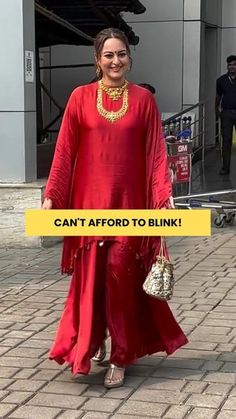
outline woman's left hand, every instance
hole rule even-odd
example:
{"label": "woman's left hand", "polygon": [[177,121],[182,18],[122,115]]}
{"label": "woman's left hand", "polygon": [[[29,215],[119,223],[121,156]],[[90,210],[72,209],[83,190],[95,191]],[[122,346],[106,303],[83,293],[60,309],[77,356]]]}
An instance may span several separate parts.
{"label": "woman's left hand", "polygon": [[174,199],[173,196],[170,196],[169,199],[169,208],[171,209],[175,209]]}
{"label": "woman's left hand", "polygon": [[163,207],[159,208],[160,209],[175,209],[174,199],[173,196],[170,196],[168,200],[165,203]]}

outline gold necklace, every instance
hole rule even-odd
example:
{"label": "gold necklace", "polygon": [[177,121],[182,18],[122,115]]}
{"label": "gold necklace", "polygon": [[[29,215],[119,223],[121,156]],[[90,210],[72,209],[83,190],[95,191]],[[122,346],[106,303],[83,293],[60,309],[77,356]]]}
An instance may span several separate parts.
{"label": "gold necklace", "polygon": [[123,94],[123,92],[127,89],[128,83],[126,79],[122,86],[118,87],[111,87],[105,86],[103,79],[102,78],[99,82],[100,88],[107,93],[107,94],[111,99],[115,101],[119,99]]}
{"label": "gold necklace", "polygon": [[103,90],[101,86],[101,79],[98,83],[97,102],[97,109],[100,115],[112,123],[122,118],[126,113],[128,109],[128,87],[127,89],[128,82],[126,82],[126,86],[122,93],[123,99],[122,107],[117,111],[107,111],[103,106],[102,100],[102,96]]}

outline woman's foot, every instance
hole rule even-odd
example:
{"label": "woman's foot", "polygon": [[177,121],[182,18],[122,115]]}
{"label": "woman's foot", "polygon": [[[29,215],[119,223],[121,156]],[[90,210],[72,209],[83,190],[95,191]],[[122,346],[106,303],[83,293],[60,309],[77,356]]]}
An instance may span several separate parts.
{"label": "woman's foot", "polygon": [[104,340],[102,344],[92,359],[94,362],[99,363],[100,363],[105,359],[106,355],[106,344]]}
{"label": "woman's foot", "polygon": [[117,365],[111,364],[110,364],[109,368],[105,376],[104,382],[104,386],[107,388],[115,388],[123,386],[124,382],[124,380],[125,368],[116,366]]}

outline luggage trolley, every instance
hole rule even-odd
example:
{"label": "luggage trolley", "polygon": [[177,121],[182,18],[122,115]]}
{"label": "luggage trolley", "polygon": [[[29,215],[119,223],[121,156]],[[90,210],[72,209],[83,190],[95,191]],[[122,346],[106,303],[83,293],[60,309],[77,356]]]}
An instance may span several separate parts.
{"label": "luggage trolley", "polygon": [[[236,190],[226,190],[200,194],[191,194],[192,178],[193,136],[192,138],[191,120],[187,123],[183,121],[178,122],[178,125],[176,119],[177,128],[171,130],[170,123],[166,126],[165,135],[166,144],[167,148],[168,164],[173,186],[175,196],[174,200],[176,208],[188,209],[201,208],[206,208],[215,210],[216,216],[214,219],[214,225],[219,228],[222,228],[226,225],[233,225],[236,213],[236,201],[229,201],[219,198],[224,195],[229,195],[236,194]],[[179,194],[181,186],[185,186],[186,193]]]}
{"label": "luggage trolley", "polygon": [[215,191],[217,192],[199,194],[182,196],[174,198],[175,203],[175,207],[184,209],[205,208],[212,209],[216,211],[217,215],[214,219],[214,225],[219,228],[222,228],[226,225],[233,225],[235,220],[236,210],[236,201],[230,201],[220,200],[216,199],[222,195],[227,195],[236,194],[236,190],[225,190],[223,191]]}
{"label": "luggage trolley", "polygon": [[181,195],[174,198],[176,208],[188,209],[205,208],[215,210],[217,215],[214,219],[214,225],[219,228],[222,228],[226,225],[233,225],[235,220],[236,210],[236,202],[217,199],[224,195],[236,194],[236,190],[227,190],[212,192],[208,192],[200,194],[191,194],[192,168],[192,160],[193,142],[191,139],[185,140],[178,140],[173,136],[166,137],[166,138],[168,161],[169,168],[174,189],[179,185],[187,184],[188,188],[188,195]]}

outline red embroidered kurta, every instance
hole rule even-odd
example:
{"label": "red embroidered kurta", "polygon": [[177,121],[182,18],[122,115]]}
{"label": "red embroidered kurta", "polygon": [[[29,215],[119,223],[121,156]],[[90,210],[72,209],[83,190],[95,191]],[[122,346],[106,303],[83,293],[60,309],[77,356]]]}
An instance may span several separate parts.
{"label": "red embroidered kurta", "polygon": [[[166,154],[159,113],[154,98],[147,90],[133,84],[129,83],[129,104],[128,111],[124,117],[113,123],[109,122],[100,115],[96,107],[97,82],[74,90],[68,102],[63,119],[57,143],[53,162],[46,188],[45,197],[52,198],[53,208],[64,209],[152,209],[165,207],[172,190],[168,172]],[[133,340],[136,344],[136,348],[125,345],[121,338],[119,343],[121,348],[118,358],[115,354],[112,360],[119,364],[133,361],[137,357],[160,350],[166,350],[169,354],[188,341],[176,322],[167,304],[148,297],[140,288],[160,246],[160,239],[156,237],[149,238],[131,237],[65,237],[62,261],[62,272],[74,273],[66,306],[50,356],[61,363],[67,360],[72,366],[73,372],[87,373],[90,366],[90,358],[98,348],[108,322],[112,330],[120,314],[121,306],[117,305],[117,313],[112,310],[112,322],[108,311],[105,321],[96,328],[102,332],[97,337],[92,325],[95,311],[103,309],[90,289],[95,286],[98,271],[94,247],[99,239],[111,243],[120,243],[123,248],[124,259],[127,266],[123,269],[122,257],[112,258],[113,270],[118,276],[120,291],[123,296],[123,304],[128,306],[130,297],[125,270],[132,269],[137,273],[137,258],[140,258],[140,265],[136,305],[144,304],[143,307],[149,306],[150,310],[142,313],[142,319],[136,318],[134,324],[130,323],[126,312],[127,326],[126,332],[138,322],[145,327],[153,328],[148,339],[146,330],[143,336],[139,327]],[[114,102],[103,92],[103,105],[108,111],[121,109],[122,99]],[[104,282],[103,286],[109,288],[110,301],[114,301],[112,282],[109,278],[109,287]],[[87,316],[89,311],[91,321],[83,325],[83,316]],[[94,266],[85,273],[85,263]],[[161,326],[165,332],[166,338],[161,339]],[[76,314],[76,307],[80,307],[80,314]],[[93,256],[84,255],[85,249]],[[103,254],[104,264],[108,254]],[[81,283],[85,291],[81,294]],[[137,311],[139,318],[141,313],[139,308]],[[102,304],[108,304],[105,298]]]}

